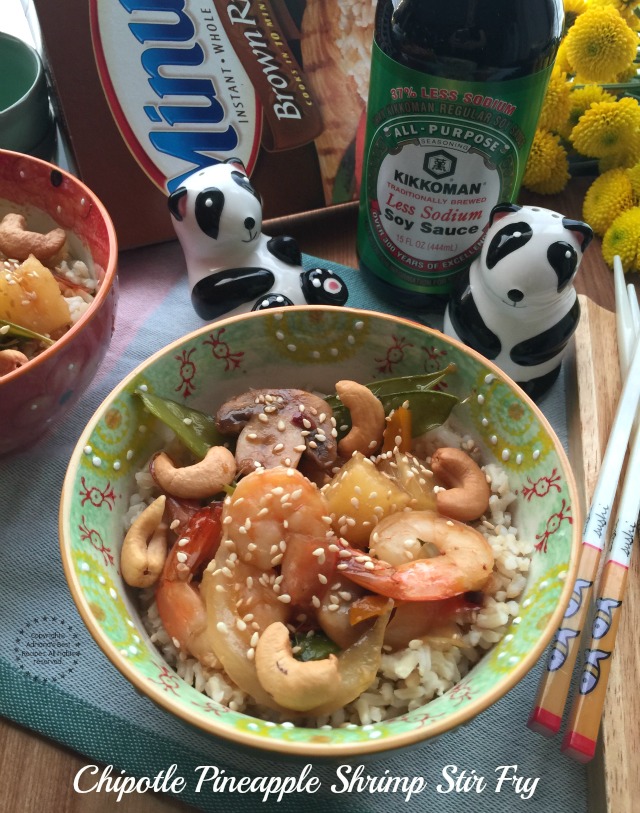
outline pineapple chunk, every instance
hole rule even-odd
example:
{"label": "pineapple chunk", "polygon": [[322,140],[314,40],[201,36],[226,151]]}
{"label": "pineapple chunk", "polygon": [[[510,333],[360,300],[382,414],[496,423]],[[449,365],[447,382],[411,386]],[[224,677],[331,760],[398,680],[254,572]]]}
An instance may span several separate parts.
{"label": "pineapple chunk", "polygon": [[377,469],[371,461],[360,453],[356,453],[340,470],[328,485],[323,488],[323,493],[328,503],[335,531],[352,545],[361,548],[366,547],[371,533],[375,525],[383,518],[406,507],[410,501],[410,495]]}
{"label": "pineapple chunk", "polygon": [[378,469],[385,473],[410,495],[412,509],[419,510],[437,510],[436,492],[434,490],[436,483],[433,473],[423,465],[418,458],[407,452],[394,451],[391,456],[382,454],[377,463]]}
{"label": "pineapple chunk", "polygon": [[3,270],[0,274],[0,318],[44,335],[50,335],[70,325],[71,318],[69,308],[51,271],[32,255],[13,271]]}

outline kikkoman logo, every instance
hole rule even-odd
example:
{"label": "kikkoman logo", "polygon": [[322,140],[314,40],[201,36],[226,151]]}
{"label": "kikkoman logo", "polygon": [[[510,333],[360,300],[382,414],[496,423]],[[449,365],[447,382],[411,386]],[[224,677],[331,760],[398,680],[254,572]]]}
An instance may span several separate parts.
{"label": "kikkoman logo", "polygon": [[434,178],[438,179],[450,176],[454,174],[456,169],[457,159],[446,151],[442,150],[439,150],[425,154],[423,167],[424,171]]}

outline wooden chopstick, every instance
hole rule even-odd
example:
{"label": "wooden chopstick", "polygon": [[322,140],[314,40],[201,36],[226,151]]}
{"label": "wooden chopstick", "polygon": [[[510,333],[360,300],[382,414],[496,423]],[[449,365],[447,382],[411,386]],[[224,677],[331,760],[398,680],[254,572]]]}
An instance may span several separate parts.
{"label": "wooden chopstick", "polygon": [[528,721],[529,728],[545,736],[554,736],[560,729],[577,656],[578,646],[590,605],[593,588],[606,538],[614,500],[640,395],[640,345],[636,339],[628,372],[618,405],[583,532],[583,541],[579,565],[572,596],[551,648],[546,669],[541,679],[534,707]]}
{"label": "wooden chopstick", "polygon": [[[630,559],[640,511],[640,422],[636,413],[630,452],[613,533],[599,585],[590,643],[585,653],[578,689],[573,704],[562,746],[563,752],[580,762],[587,762],[594,757],[611,665],[611,660],[626,588]],[[614,263],[614,273],[616,277],[616,298],[619,329],[618,340],[622,375],[628,374],[629,347],[636,341],[639,334],[637,315],[637,299],[635,290],[623,289],[623,275],[621,263]]]}

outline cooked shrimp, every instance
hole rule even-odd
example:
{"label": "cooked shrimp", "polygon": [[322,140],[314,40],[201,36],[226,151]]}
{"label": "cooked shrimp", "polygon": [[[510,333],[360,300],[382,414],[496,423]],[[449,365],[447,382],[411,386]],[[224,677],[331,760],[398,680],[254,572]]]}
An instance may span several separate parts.
{"label": "cooked shrimp", "polygon": [[217,661],[208,635],[206,610],[198,587],[192,582],[201,569],[213,558],[221,538],[221,503],[215,503],[196,511],[186,524],[184,531],[169,553],[155,593],[158,611],[164,627],[176,646],[182,651],[195,657],[204,665],[214,665]]}
{"label": "cooked shrimp", "polygon": [[323,496],[316,487],[296,469],[279,466],[273,468],[256,470],[240,480],[232,496],[226,498],[223,523],[224,539],[223,544],[229,552],[234,551],[242,561],[253,564],[260,570],[267,572],[281,563],[287,550],[287,539],[297,533],[324,542],[331,528],[329,511]]}
{"label": "cooked shrimp", "polygon": [[241,480],[231,496],[225,499],[222,523],[223,537],[214,561],[208,567],[203,578],[203,593],[210,621],[209,628],[216,654],[227,673],[237,685],[260,702],[273,708],[274,702],[260,685],[255,668],[255,651],[260,635],[275,621],[287,623],[294,607],[318,606],[337,563],[338,546],[332,533],[325,500],[316,487],[295,469],[277,467],[252,472]]}
{"label": "cooked shrimp", "polygon": [[[492,548],[481,533],[471,526],[442,516],[431,510],[395,513],[380,522],[372,535],[372,549],[378,553],[375,557],[345,546],[341,553],[342,561],[338,568],[352,581],[374,592],[397,600],[416,601],[429,601],[445,599],[467,592],[481,589],[491,574],[494,562]],[[430,558],[414,558],[423,554],[421,543],[427,543],[437,548],[441,555]],[[404,550],[406,555],[404,563],[398,563],[398,554]],[[384,560],[388,557],[394,559],[394,565]]]}

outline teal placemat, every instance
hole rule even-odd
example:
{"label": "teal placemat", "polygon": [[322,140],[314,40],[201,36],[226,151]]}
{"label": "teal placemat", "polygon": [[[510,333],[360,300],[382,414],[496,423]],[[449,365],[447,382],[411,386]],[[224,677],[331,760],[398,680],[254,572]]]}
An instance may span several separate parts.
{"label": "teal placemat", "polygon": [[[85,754],[87,767],[96,763],[113,766],[112,776],[153,777],[162,771],[185,781],[179,799],[202,810],[238,813],[260,809],[341,811],[385,813],[391,805],[416,813],[440,810],[456,813],[548,813],[584,813],[587,808],[586,769],[559,754],[559,739],[548,741],[528,731],[526,725],[543,661],[505,697],[467,725],[410,750],[347,763],[316,762],[306,770],[305,763],[242,750],[193,729],[139,695],[104,656],[85,629],[68,591],[59,556],[57,522],[59,497],[67,462],[86,422],[117,382],[149,355],[202,323],[191,308],[179,245],[172,243],[122,254],[120,265],[121,291],[115,335],[93,386],[64,423],[33,450],[0,462],[0,714]],[[322,264],[340,272],[350,289],[349,305],[400,314],[437,328],[441,318],[405,312],[379,300],[358,272],[307,256],[306,267]],[[562,376],[540,406],[566,443],[564,380]],[[255,779],[252,790],[213,791],[210,781],[197,788],[201,766],[209,766],[208,775]],[[270,777],[294,777],[298,788],[278,799],[273,791],[264,799]],[[504,782],[497,793],[500,772],[520,777],[520,794],[515,782]],[[405,798],[412,779],[425,782],[421,791]],[[317,776],[319,788],[312,794],[299,787]],[[87,771],[78,781],[86,789],[98,780]],[[389,778],[407,777],[394,794]]]}

